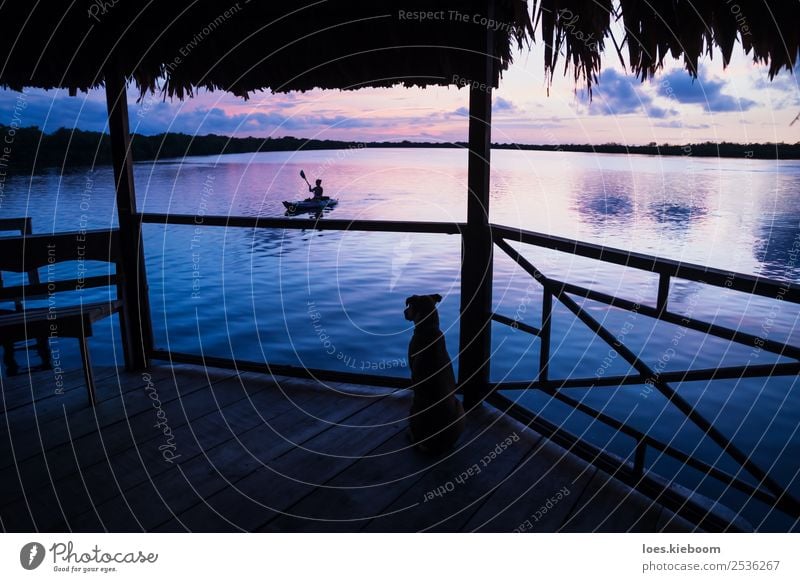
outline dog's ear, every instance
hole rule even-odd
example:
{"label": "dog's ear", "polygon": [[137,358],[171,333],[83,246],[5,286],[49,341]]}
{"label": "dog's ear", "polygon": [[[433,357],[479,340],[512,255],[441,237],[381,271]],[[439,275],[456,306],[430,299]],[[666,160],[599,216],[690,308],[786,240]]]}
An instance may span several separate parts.
{"label": "dog's ear", "polygon": [[431,297],[433,300],[435,304],[440,302],[442,300],[442,296],[438,294],[432,294]]}

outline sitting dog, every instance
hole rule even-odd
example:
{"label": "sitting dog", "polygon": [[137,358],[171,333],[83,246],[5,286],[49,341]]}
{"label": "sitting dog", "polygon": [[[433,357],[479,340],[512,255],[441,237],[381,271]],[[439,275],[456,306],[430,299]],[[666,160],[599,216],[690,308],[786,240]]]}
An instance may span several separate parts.
{"label": "sitting dog", "polygon": [[439,320],[436,305],[443,298],[437,294],[427,295],[414,295],[406,299],[405,318],[415,323],[414,332],[410,342],[408,359],[414,393],[410,414],[410,431],[412,440],[419,450],[436,454],[441,453],[453,447],[464,429],[464,411],[461,402],[455,397],[456,385],[453,369],[446,347],[444,336],[439,328]]}

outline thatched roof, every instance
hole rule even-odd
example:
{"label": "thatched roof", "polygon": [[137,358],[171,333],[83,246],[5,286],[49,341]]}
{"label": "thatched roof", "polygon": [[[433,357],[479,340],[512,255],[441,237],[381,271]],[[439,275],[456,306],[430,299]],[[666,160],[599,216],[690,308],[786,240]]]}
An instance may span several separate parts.
{"label": "thatched roof", "polygon": [[[0,36],[0,55],[9,55],[0,74],[1,83],[16,88],[26,85],[84,90],[101,85],[108,56],[114,53],[141,89],[151,89],[164,77],[168,94],[182,97],[197,87],[221,89],[242,95],[260,88],[278,91],[405,85],[451,84],[454,75],[462,79],[482,79],[481,62],[476,57],[486,40],[488,11],[486,1],[458,0],[405,0],[397,2],[338,0],[303,0],[283,3],[275,0],[48,0],[31,9],[29,1],[6,1],[0,10],[4,34]],[[499,32],[493,45],[497,60],[493,82],[496,86],[501,71],[508,66],[513,51],[532,30],[525,0],[499,0],[492,3]]]}
{"label": "thatched roof", "polygon": [[405,0],[401,1],[305,0],[290,2],[250,0],[6,0],[0,7],[0,85],[19,89],[25,86],[66,88],[73,92],[101,86],[110,55],[142,91],[154,89],[164,79],[167,95],[183,98],[196,88],[221,89],[243,96],[254,90],[352,89],[367,86],[453,84],[454,79],[481,79],[482,61],[477,57],[485,40],[487,26],[495,27],[493,86],[511,61],[514,50],[530,41],[545,42],[545,68],[551,76],[561,58],[574,69],[576,81],[592,84],[600,70],[600,54],[609,40],[613,21],[621,18],[628,35],[613,40],[632,71],[645,79],[654,73],[667,54],[683,58],[690,72],[696,71],[697,58],[717,46],[726,64],[737,41],[758,61],[768,62],[771,75],[796,63],[800,44],[800,0],[767,3],[762,0],[544,0]]}

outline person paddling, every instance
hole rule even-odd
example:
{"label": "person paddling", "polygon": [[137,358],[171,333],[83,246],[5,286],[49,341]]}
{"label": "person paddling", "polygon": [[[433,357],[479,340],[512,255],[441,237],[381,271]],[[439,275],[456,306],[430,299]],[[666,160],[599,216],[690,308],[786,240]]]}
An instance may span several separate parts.
{"label": "person paddling", "polygon": [[329,200],[328,197],[323,196],[322,180],[317,178],[315,187],[311,186],[307,179],[304,171],[300,169],[300,175],[308,186],[310,192],[314,194],[313,198],[308,200],[312,200],[318,202]]}
{"label": "person paddling", "polygon": [[321,185],[322,182],[321,179],[316,179],[316,186],[312,188],[309,184],[309,192],[313,192],[315,200],[321,200],[323,197],[323,188]]}

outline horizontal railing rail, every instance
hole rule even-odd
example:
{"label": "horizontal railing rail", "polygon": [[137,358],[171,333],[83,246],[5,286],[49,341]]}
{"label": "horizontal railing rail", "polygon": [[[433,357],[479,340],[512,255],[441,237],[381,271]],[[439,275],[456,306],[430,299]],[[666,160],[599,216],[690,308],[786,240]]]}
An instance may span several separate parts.
{"label": "horizontal railing rail", "polygon": [[[701,369],[660,372],[660,378],[667,382],[683,382],[750,378],[770,376],[795,376],[800,374],[800,362],[790,362],[786,363],[764,364]],[[494,390],[559,389],[579,389],[605,387],[615,387],[634,385],[640,386],[654,380],[639,374],[630,374],[626,375],[584,377],[542,380],[499,382],[492,385]]]}
{"label": "horizontal railing rail", "polygon": [[187,364],[250,372],[254,372],[280,376],[305,378],[326,381],[402,389],[410,388],[411,384],[410,379],[406,378],[351,372],[347,372],[281,364],[273,364],[261,362],[204,355],[199,355],[173,351],[156,349],[150,355],[151,359],[166,361],[173,363]]}
{"label": "horizontal railing rail", "polygon": [[356,231],[375,232],[406,232],[444,234],[461,234],[466,226],[462,223],[411,221],[361,220],[332,219],[328,218],[315,219],[295,218],[200,215],[142,213],[138,215],[141,222],[151,224],[260,228],[303,230]]}
{"label": "horizontal railing rail", "polygon": [[720,325],[698,320],[690,316],[668,311],[665,301],[662,307],[656,308],[572,284],[562,282],[555,279],[549,280],[561,291],[582,297],[621,309],[629,311],[714,336],[752,347],[758,347],[762,350],[795,358],[800,358],[800,348],[781,342],[771,340]]}
{"label": "horizontal railing rail", "polygon": [[518,242],[632,268],[659,274],[663,277],[659,282],[659,295],[657,306],[661,309],[664,290],[668,288],[663,279],[673,277],[772,298],[779,297],[785,301],[800,303],[800,285],[693,264],[590,243],[493,224],[491,227],[495,240],[504,240]]}

